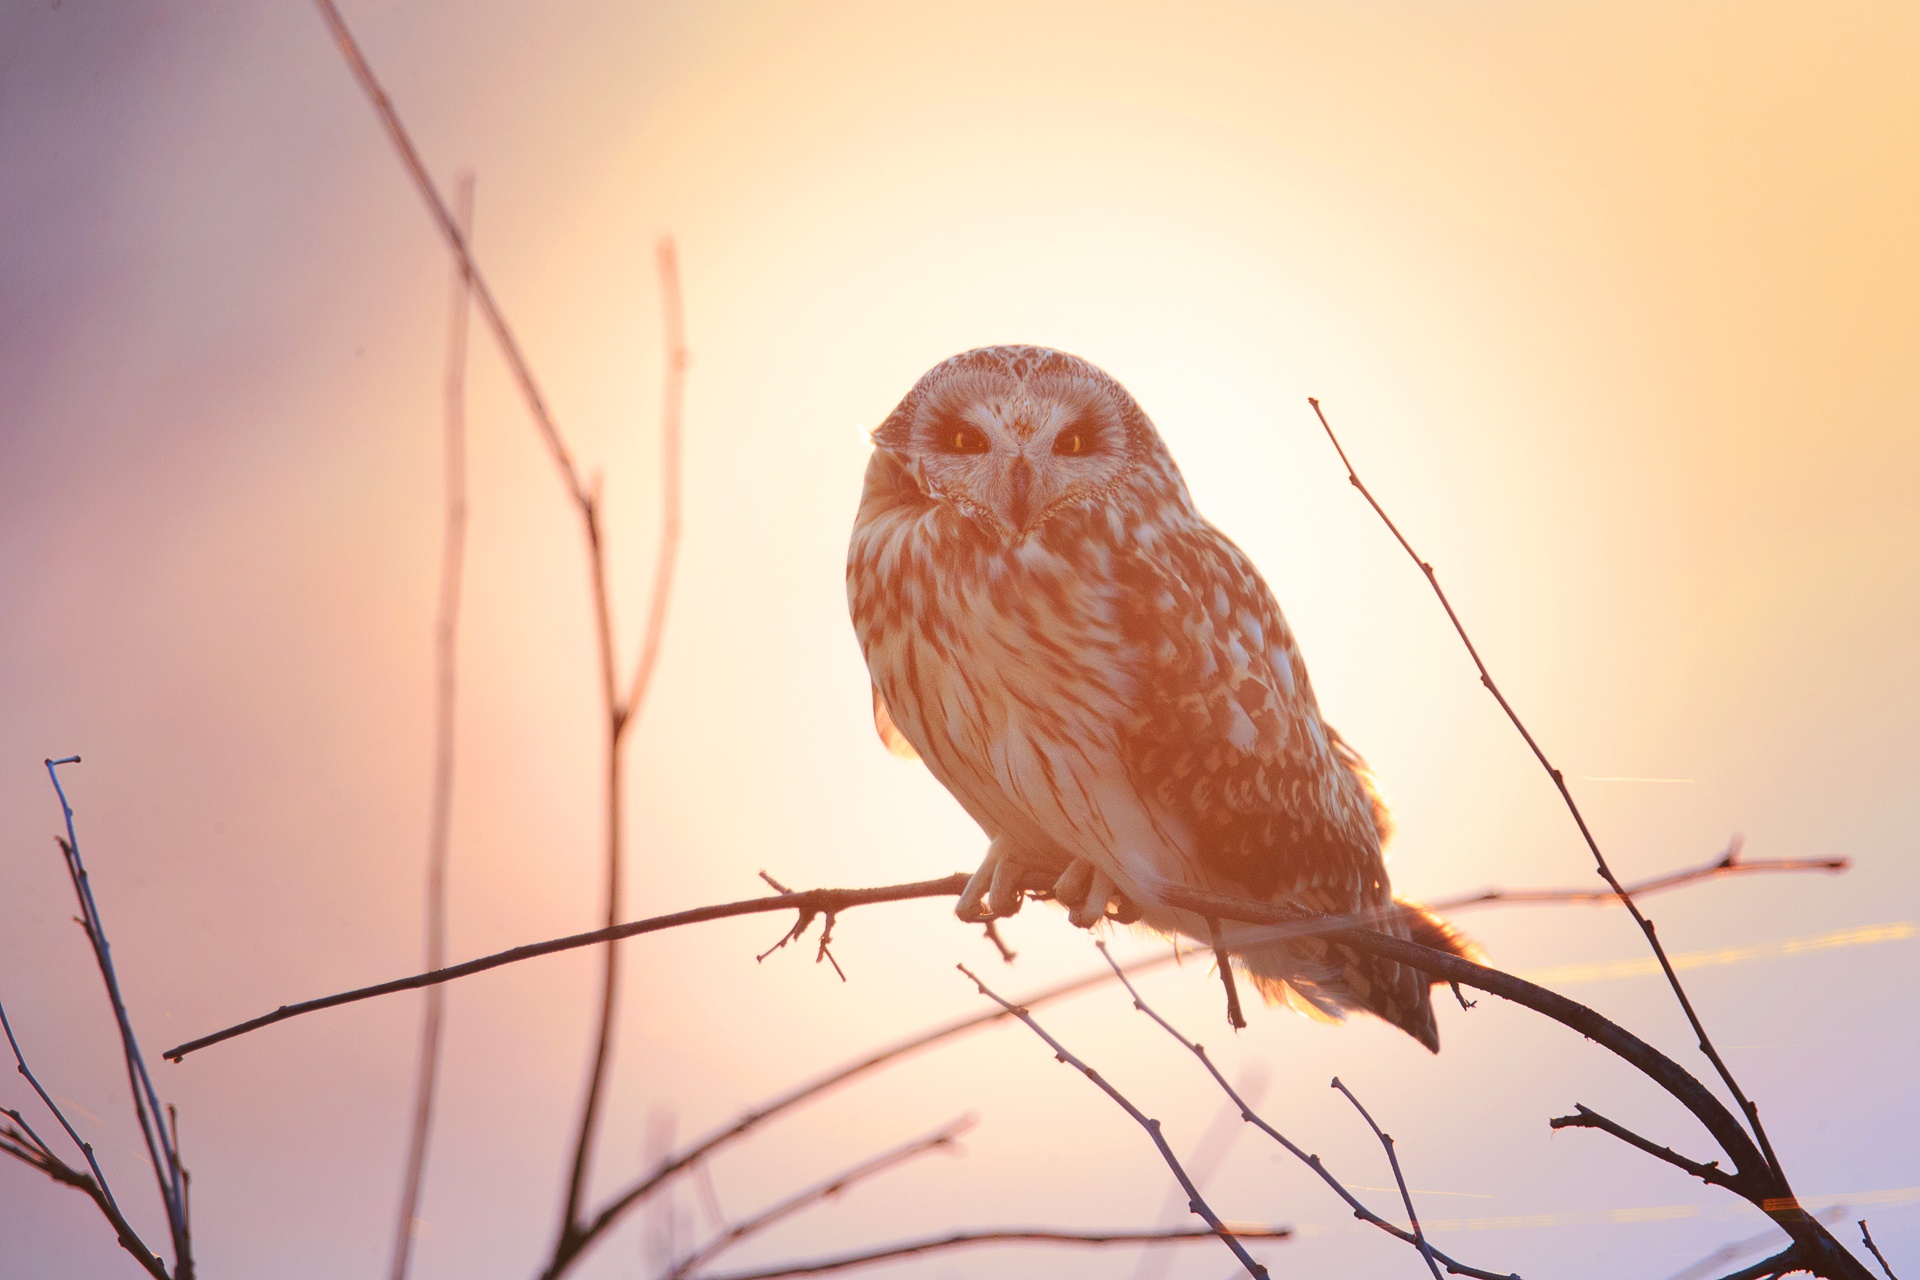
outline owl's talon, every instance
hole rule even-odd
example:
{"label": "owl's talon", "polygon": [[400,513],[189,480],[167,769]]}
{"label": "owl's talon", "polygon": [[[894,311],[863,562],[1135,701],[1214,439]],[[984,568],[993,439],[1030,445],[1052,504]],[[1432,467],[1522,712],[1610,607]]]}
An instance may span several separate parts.
{"label": "owl's talon", "polygon": [[1105,872],[1095,869],[1091,875],[1088,892],[1084,900],[1069,911],[1069,922],[1077,927],[1090,928],[1105,918],[1108,903],[1115,892],[1113,881]]}
{"label": "owl's talon", "polygon": [[1118,924],[1132,924],[1141,919],[1143,914],[1140,908],[1125,894],[1115,890],[1112,896],[1110,918]]}
{"label": "owl's talon", "polygon": [[954,912],[960,920],[970,923],[982,923],[992,917],[982,901],[988,892],[995,874],[1004,861],[990,848],[988,856],[968,881],[955,905]]}
{"label": "owl's talon", "polygon": [[1052,896],[1058,901],[1071,909],[1078,909],[1085,903],[1091,890],[1095,872],[1091,863],[1076,858],[1057,879],[1051,888]]}
{"label": "owl's talon", "polygon": [[994,869],[987,898],[987,911],[992,918],[1010,916],[1019,912],[1024,900],[1022,894],[1029,869],[1011,858],[1006,858]]}

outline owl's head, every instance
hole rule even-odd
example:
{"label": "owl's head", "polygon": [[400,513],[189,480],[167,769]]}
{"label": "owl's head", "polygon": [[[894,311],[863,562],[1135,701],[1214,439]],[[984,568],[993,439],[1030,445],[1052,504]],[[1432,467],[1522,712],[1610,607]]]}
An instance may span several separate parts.
{"label": "owl's head", "polygon": [[1109,501],[1119,490],[1150,479],[1169,486],[1184,504],[1184,486],[1151,421],[1120,383],[1086,360],[1035,345],[979,348],[950,358],[926,373],[873,435],[876,468],[1010,540],[1035,531],[1060,511]]}

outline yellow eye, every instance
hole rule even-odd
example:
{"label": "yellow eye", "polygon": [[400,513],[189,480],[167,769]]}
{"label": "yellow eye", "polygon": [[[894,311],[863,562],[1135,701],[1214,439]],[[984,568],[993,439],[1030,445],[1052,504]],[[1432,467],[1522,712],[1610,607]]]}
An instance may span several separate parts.
{"label": "yellow eye", "polygon": [[1079,455],[1089,451],[1096,441],[1096,433],[1083,429],[1063,433],[1056,437],[1053,452],[1059,455]]}
{"label": "yellow eye", "polygon": [[989,447],[985,438],[980,432],[968,427],[960,426],[953,429],[952,434],[945,439],[946,450],[953,453],[975,454],[987,452]]}

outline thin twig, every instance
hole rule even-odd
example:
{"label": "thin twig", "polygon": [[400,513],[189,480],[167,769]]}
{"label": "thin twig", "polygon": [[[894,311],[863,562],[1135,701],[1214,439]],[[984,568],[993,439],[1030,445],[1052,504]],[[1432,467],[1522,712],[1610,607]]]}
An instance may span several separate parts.
{"label": "thin twig", "polygon": [[1190,1210],[1201,1218],[1229,1249],[1249,1274],[1259,1279],[1268,1275],[1266,1268],[1255,1261],[1203,1198],[1165,1139],[1159,1122],[1146,1116],[1114,1086],[1096,1071],[1074,1055],[1039,1025],[1026,1009],[1013,1005],[996,994],[962,964],[958,969],[973,982],[981,993],[1015,1016],[1054,1051],[1056,1059],[1075,1068],[1100,1089],[1145,1130],[1188,1197]]}
{"label": "thin twig", "polygon": [[[919,1051],[1014,1016],[1009,1010],[999,1008],[950,1022],[854,1060],[749,1109],[732,1123],[711,1133],[667,1159],[611,1199],[582,1229],[583,1245],[608,1230],[625,1215],[682,1172],[699,1167],[718,1150],[740,1140],[777,1115],[817,1099],[857,1079]],[[1024,998],[1020,1005],[1028,1009],[1075,994],[1113,980],[1113,973],[1103,970],[1075,978]],[[1180,951],[1170,951],[1129,965],[1129,972],[1144,972],[1178,960]]]}
{"label": "thin twig", "polygon": [[661,238],[656,247],[656,262],[660,282],[667,357],[661,416],[662,426],[663,515],[647,623],[629,691],[622,705],[622,728],[643,706],[655,670],[666,625],[682,524],[682,435],[685,377],[690,360],[685,340],[682,297],[675,245],[671,238]]}
{"label": "thin twig", "polygon": [[1494,698],[1554,784],[1595,861],[1596,871],[1628,910],[1650,945],[1697,1039],[1700,1050],[1706,1056],[1737,1103],[1769,1169],[1782,1188],[1788,1182],[1759,1118],[1758,1109],[1746,1096],[1710,1039],[1648,918],[1642,912],[1611,869],[1570,790],[1561,770],[1554,765],[1498,687],[1440,584],[1432,565],[1421,558],[1359,477],[1316,399],[1308,400],[1348,474],[1349,479],[1423,573],[1479,673],[1482,684]]}
{"label": "thin twig", "polygon": [[1872,1238],[1865,1218],[1858,1221],[1864,1244],[1878,1262],[1889,1280],[1898,1280],[1887,1261],[1875,1243]]}
{"label": "thin twig", "polygon": [[1241,1030],[1247,1027],[1229,959],[1229,955],[1222,938],[1220,922],[1210,917],[1207,921],[1210,942],[1225,994],[1228,1023],[1233,1030]]}
{"label": "thin twig", "polygon": [[[58,1181],[81,1190],[91,1197],[115,1230],[118,1242],[152,1275],[161,1280],[169,1280],[166,1266],[142,1241],[119,1208],[90,1144],[83,1140],[27,1064],[4,1008],[0,1003],[0,1023],[16,1061],[16,1067],[83,1156],[91,1174],[82,1174],[58,1158],[16,1110],[4,1111],[19,1128],[20,1137],[1,1148]],[[18,1145],[26,1145],[26,1150],[14,1149]]]}
{"label": "thin twig", "polygon": [[[1255,1112],[1251,1104],[1228,1082],[1201,1044],[1187,1038],[1143,999],[1138,990],[1111,957],[1103,940],[1095,944],[1132,1000],[1133,1006],[1194,1055],[1236,1108],[1244,1121],[1255,1126],[1310,1169],[1320,1179],[1345,1202],[1355,1217],[1410,1245],[1421,1246],[1422,1238],[1400,1227],[1371,1210],[1328,1170],[1319,1156],[1305,1151]],[[1483,1280],[1519,1280],[1518,1275],[1489,1272],[1463,1264],[1428,1245],[1422,1250],[1438,1258],[1450,1272]]]}
{"label": "thin twig", "polygon": [[667,1272],[664,1280],[682,1280],[707,1262],[767,1228],[849,1188],[935,1150],[953,1150],[958,1137],[974,1125],[975,1117],[968,1115],[957,1118],[929,1134],[890,1149],[796,1193],[722,1231],[718,1236],[675,1263]]}
{"label": "thin twig", "polygon": [[[1177,1244],[1217,1239],[1216,1233],[1206,1227],[1143,1231],[1085,1231],[1045,1228],[991,1228],[958,1231],[816,1260],[781,1264],[767,1269],[706,1275],[702,1280],[781,1280],[785,1277],[820,1274],[864,1266],[899,1258],[982,1244],[1005,1243],[1094,1246]],[[1294,1232],[1288,1227],[1233,1223],[1230,1228],[1239,1239],[1276,1241],[1290,1239]]]}
{"label": "thin twig", "polygon": [[[1520,978],[1420,944],[1359,926],[1318,931],[1356,950],[1383,957],[1445,981],[1456,981],[1531,1009],[1583,1035],[1623,1059],[1681,1103],[1709,1131],[1735,1165],[1728,1187],[1763,1211],[1792,1236],[1808,1266],[1824,1267],[1831,1280],[1868,1280],[1870,1273],[1799,1204],[1788,1186],[1761,1154],[1750,1134],[1709,1089],[1664,1054],[1586,1006]],[[1312,914],[1289,904],[1264,903],[1186,889],[1170,889],[1164,894],[1169,904],[1198,914],[1259,924],[1293,925]]]}
{"label": "thin twig", "polygon": [[[1742,842],[1737,836],[1718,858],[1698,866],[1652,876],[1626,885],[1626,895],[1636,900],[1649,895],[1717,878],[1757,873],[1787,873],[1815,871],[1838,873],[1849,870],[1850,860],[1843,857],[1815,859],[1793,858],[1746,860],[1741,856]],[[1598,904],[1618,903],[1621,897],[1612,890],[1563,889],[1510,891],[1492,887],[1481,892],[1430,905],[1433,910],[1454,910],[1485,905]]]}
{"label": "thin twig", "polygon": [[[426,967],[431,971],[445,966],[447,877],[455,767],[456,660],[467,517],[465,399],[468,318],[471,308],[471,282],[461,259],[456,259],[448,326],[443,393],[444,512],[435,637],[435,696],[433,774],[430,793],[425,901]],[[439,1068],[445,995],[438,985],[426,990],[414,1107],[390,1269],[391,1280],[405,1280],[410,1265],[432,1123]],[[475,176],[467,171],[456,181],[457,227],[466,243],[472,241]]]}
{"label": "thin twig", "polygon": [[518,947],[434,971],[393,980],[290,1005],[166,1050],[163,1056],[176,1061],[203,1048],[300,1015],[397,992],[424,988],[520,961],[708,921],[788,910],[817,913],[830,909],[837,911],[878,903],[958,895],[969,877],[962,872],[941,879],[862,889],[820,889],[701,907]]}
{"label": "thin twig", "polygon": [[1393,1139],[1380,1128],[1360,1100],[1335,1076],[1331,1082],[1331,1087],[1342,1093],[1360,1114],[1385,1150],[1397,1186],[1400,1192],[1417,1248],[1435,1280],[1441,1280],[1439,1266],[1419,1224],[1409,1191],[1397,1158]]}
{"label": "thin twig", "polygon": [[1552,1118],[1548,1123],[1553,1130],[1565,1128],[1590,1128],[1604,1132],[1711,1185],[1737,1190],[1734,1180],[1720,1168],[1717,1161],[1699,1162],[1680,1155],[1670,1148],[1656,1144],[1581,1104],[1576,1104],[1576,1114]]}
{"label": "thin twig", "polygon": [[110,948],[81,854],[72,810],[57,773],[61,765],[80,762],[77,755],[58,760],[48,759],[44,763],[63,810],[66,836],[58,840],[81,913],[81,922],[91,946],[116,1020],[136,1114],[157,1182],[175,1254],[174,1274],[178,1280],[187,1280],[194,1272],[185,1214],[183,1169],[162,1122],[164,1112],[141,1052],[112,962]]}

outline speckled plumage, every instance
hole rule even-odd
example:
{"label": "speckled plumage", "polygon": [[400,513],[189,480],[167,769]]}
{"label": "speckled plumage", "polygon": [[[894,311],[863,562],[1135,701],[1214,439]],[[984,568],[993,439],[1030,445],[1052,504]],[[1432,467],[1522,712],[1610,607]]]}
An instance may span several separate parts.
{"label": "speckled plumage", "polygon": [[[878,429],[848,556],[848,603],[873,682],[876,726],[894,751],[918,756],[990,836],[989,853],[958,909],[973,920],[1018,910],[1020,889],[1051,885],[1078,924],[1138,919],[1159,930],[1207,938],[1204,922],[1163,903],[1167,886],[1184,886],[1347,914],[1392,903],[1381,852],[1388,819],[1360,760],[1322,720],[1304,664],[1278,606],[1249,558],[1199,515],[1155,427],[1121,385],[1083,359],[1043,348],[1006,345],[962,353],[929,371]],[[1426,976],[1316,937],[1229,947],[1266,995],[1327,1018],[1356,1007],[1376,1013],[1438,1051]],[[1460,949],[1443,924],[1418,916],[1379,926]]]}

